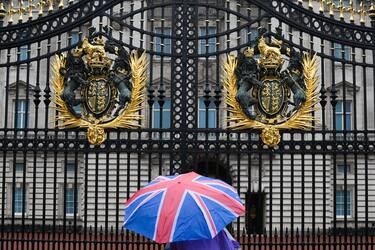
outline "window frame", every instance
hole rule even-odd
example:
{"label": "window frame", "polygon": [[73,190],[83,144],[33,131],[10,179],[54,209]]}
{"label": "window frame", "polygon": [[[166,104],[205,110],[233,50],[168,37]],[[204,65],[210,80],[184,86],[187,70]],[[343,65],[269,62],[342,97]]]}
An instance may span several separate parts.
{"label": "window frame", "polygon": [[[170,36],[172,35],[172,28],[168,26],[164,26],[166,27],[154,27],[154,31],[155,35],[153,38],[153,51],[157,53],[164,53],[171,54],[172,52],[172,39],[170,38],[163,38],[159,35]],[[169,51],[165,49],[169,47]],[[167,29],[170,32],[166,32]],[[167,43],[165,42],[169,41],[169,43]],[[160,48],[160,50],[156,49],[159,48]],[[158,54],[157,57],[160,57]]]}
{"label": "window frame", "polygon": [[[26,129],[28,126],[28,121],[27,117],[28,115],[27,108],[28,104],[28,100],[24,99],[15,99],[14,102],[14,110],[15,110],[13,119],[13,125],[15,129]],[[19,114],[24,117],[24,122],[22,122],[23,126],[19,127],[18,124],[20,122],[20,118],[19,120],[18,117]],[[18,111],[19,107],[24,107],[24,110],[19,110]],[[20,103],[23,104],[25,105],[20,105]]]}
{"label": "window frame", "polygon": [[[171,105],[172,105],[171,100],[170,98],[166,98],[165,97],[162,112],[163,110],[163,120],[165,116],[165,112],[168,112],[169,122],[169,127],[164,127],[164,123],[165,122],[161,121],[161,127],[159,127],[160,125],[161,109],[159,104],[156,100],[153,104],[152,109],[152,115],[151,128],[156,129],[167,129],[171,128],[171,110],[172,112]],[[154,123],[155,123],[156,112],[158,112],[159,116],[159,123],[156,127]],[[166,102],[169,102],[169,108],[166,108],[165,106]],[[158,105],[158,108],[155,108],[155,105]]]}
{"label": "window frame", "polygon": [[[212,53],[216,53],[217,51],[217,37],[211,37],[213,38],[203,39],[199,39],[198,44],[198,53],[201,54]],[[199,26],[198,32],[199,32],[198,36],[207,36],[217,34],[217,27],[215,26]],[[211,52],[210,48],[214,48],[213,49]],[[206,30],[209,33],[207,34],[206,35]],[[209,30],[213,30],[213,34],[211,31]],[[214,40],[210,42],[211,39],[213,39]],[[211,55],[209,58],[212,57]],[[212,47],[210,46],[213,45]]]}
{"label": "window frame", "polygon": [[[65,203],[64,209],[64,213],[66,217],[73,217],[78,215],[79,205],[78,203],[79,189],[77,186],[67,184],[65,187],[64,193]],[[68,189],[72,189],[72,193],[73,201],[68,201]],[[68,207],[68,203],[71,204],[72,202],[73,206],[73,213],[69,213],[67,209],[71,209],[71,207]],[[77,192],[77,197],[75,197],[75,193]]]}
{"label": "window frame", "polygon": [[[14,165],[14,167],[17,173],[23,173],[25,168],[25,163],[23,162],[15,162]],[[21,170],[17,167],[19,166],[22,165],[22,170]]]}
{"label": "window frame", "polygon": [[[204,98],[203,97],[199,97],[198,100],[198,106],[197,104],[198,109],[197,126],[198,128],[203,129],[216,129],[217,127],[217,110],[214,103],[211,101],[209,106],[213,105],[215,107],[208,107],[208,117],[207,126],[200,127],[200,112],[204,112],[204,116],[206,117],[206,106],[204,102]],[[214,114],[214,126],[212,127],[210,127],[210,115],[209,117],[210,112],[213,112]],[[203,105],[203,107],[200,106]],[[206,120],[205,118],[204,121]]]}
{"label": "window frame", "polygon": [[[80,41],[80,35],[78,31],[71,31],[69,36],[68,41],[69,45],[75,45],[79,43]],[[76,36],[77,36],[77,41],[75,42],[73,42],[73,37]]]}
{"label": "window frame", "polygon": [[345,175],[345,171],[339,171],[339,168],[343,167],[345,170],[345,164],[346,166],[346,170],[347,168],[346,174],[348,175],[352,173],[352,164],[346,163],[348,164],[343,163],[339,163],[337,164],[336,165],[336,173],[341,175]]}
{"label": "window frame", "polygon": [[28,45],[25,45],[18,47],[17,50],[19,54],[19,61],[21,61],[28,60],[29,58],[29,49]]}
{"label": "window frame", "polygon": [[335,197],[335,201],[336,203],[334,207],[335,210],[336,208],[336,211],[334,211],[336,216],[336,218],[353,218],[354,209],[353,204],[353,191],[351,188],[347,188],[346,192],[350,194],[348,194],[349,199],[346,200],[349,201],[349,205],[344,203],[345,197],[343,197],[343,204],[339,204],[342,206],[346,206],[345,205],[350,208],[347,211],[348,215],[345,215],[345,209],[342,209],[343,213],[344,214],[338,214],[338,196],[337,198],[338,192],[346,193],[345,192],[345,190],[341,189],[336,189]]}
{"label": "window frame", "polygon": [[[254,27],[249,27],[246,32],[246,37],[247,41],[245,41],[249,44],[254,43],[259,34],[258,28]],[[251,37],[255,34],[254,39],[251,39]]]}
{"label": "window frame", "polygon": [[[78,166],[73,162],[72,162],[69,161],[65,163],[64,166],[65,167],[64,172],[66,168],[66,173],[71,175],[74,174],[75,174],[76,169]],[[67,167],[69,166],[73,166],[73,168]]]}
{"label": "window frame", "polygon": [[[338,43],[333,43],[333,56],[334,58],[343,60],[347,61],[351,61],[351,56],[352,48],[349,46]],[[342,53],[343,49],[344,51],[344,56]]]}
{"label": "window frame", "polygon": [[[14,206],[12,210],[14,216],[21,216],[25,214],[26,214],[27,208],[27,190],[25,187],[25,193],[23,192],[24,188],[24,186],[23,184],[15,183],[16,187],[14,189],[14,195],[12,195],[12,205]],[[15,209],[19,207],[18,202],[21,202],[21,212],[17,211]],[[16,197],[18,196],[18,191],[20,191],[21,199],[17,199]]]}
{"label": "window frame", "polygon": [[[349,102],[350,111],[348,111],[345,107],[345,111],[344,108],[344,100],[338,100],[335,107],[334,108],[334,113],[335,125],[334,129],[337,131],[352,131],[353,127],[353,101],[351,100],[345,100],[345,102]],[[341,116],[341,129],[338,129],[338,125],[337,116]],[[346,123],[346,129],[345,126],[346,117],[348,114],[350,118],[350,124]],[[337,107],[341,102],[341,111],[339,112],[337,111]],[[349,129],[348,127],[349,125]]]}

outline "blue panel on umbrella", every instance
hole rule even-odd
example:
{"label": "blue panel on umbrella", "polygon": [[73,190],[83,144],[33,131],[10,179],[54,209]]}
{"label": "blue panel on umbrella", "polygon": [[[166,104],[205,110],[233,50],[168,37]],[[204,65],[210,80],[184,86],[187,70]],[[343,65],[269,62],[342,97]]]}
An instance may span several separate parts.
{"label": "blue panel on umbrella", "polygon": [[[152,239],[154,235],[155,227],[156,222],[159,208],[163,194],[163,192],[160,193],[148,201],[139,208],[134,213],[125,224],[124,227],[131,230],[135,231],[143,235]],[[129,212],[126,208],[125,213]]]}
{"label": "blue panel on umbrella", "polygon": [[236,218],[236,216],[224,207],[222,206],[218,203],[204,197],[202,197],[202,199],[206,205],[208,209],[209,210],[218,232],[222,230],[225,226]]}
{"label": "blue panel on umbrella", "polygon": [[128,216],[130,216],[139,204],[148,197],[154,193],[152,192],[145,194],[142,196],[138,197],[138,199],[132,202],[131,205],[129,205],[126,209],[125,218],[125,222],[128,218]]}
{"label": "blue panel on umbrella", "polygon": [[190,239],[188,240],[201,239],[210,239],[211,235],[203,215],[200,209],[193,199],[190,194],[186,194],[186,196],[180,211],[175,228],[175,231],[173,237],[173,241],[180,241]]}

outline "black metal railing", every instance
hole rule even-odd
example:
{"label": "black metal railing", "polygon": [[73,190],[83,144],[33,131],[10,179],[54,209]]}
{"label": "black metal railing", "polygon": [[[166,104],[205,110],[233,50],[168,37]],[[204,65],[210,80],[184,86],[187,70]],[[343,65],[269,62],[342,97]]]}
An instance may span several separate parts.
{"label": "black metal railing", "polygon": [[[375,65],[375,19],[368,18],[366,24],[347,23],[342,19],[315,13],[292,1],[203,0],[175,1],[164,0],[144,1],[117,0],[113,1],[80,1],[53,13],[28,22],[8,25],[6,15],[0,16],[0,101],[0,249],[98,249],[164,249],[162,246],[122,228],[124,201],[158,175],[169,175],[193,170],[199,173],[223,179],[235,187],[246,204],[247,212],[229,227],[244,249],[375,249]],[[142,127],[135,129],[108,129],[106,141],[101,146],[93,146],[87,142],[85,130],[57,128],[56,111],[53,103],[52,72],[51,65],[55,55],[74,49],[73,38],[80,40],[89,35],[89,27],[96,27],[98,34],[108,34],[108,29],[115,40],[129,51],[135,49],[146,52],[148,61],[146,98]],[[228,109],[222,84],[224,64],[229,54],[236,55],[252,43],[259,26],[267,29],[267,40],[276,37],[299,51],[317,53],[319,65],[320,96],[319,109],[313,114],[319,119],[315,129],[309,131],[282,130],[280,144],[273,149],[263,144],[258,130],[252,129],[240,131],[228,129]]]}

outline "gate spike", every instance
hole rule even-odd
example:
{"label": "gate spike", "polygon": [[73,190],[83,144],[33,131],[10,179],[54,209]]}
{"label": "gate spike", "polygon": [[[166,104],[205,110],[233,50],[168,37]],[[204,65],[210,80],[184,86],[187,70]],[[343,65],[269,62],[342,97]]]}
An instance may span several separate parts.
{"label": "gate spike", "polygon": [[364,4],[363,0],[361,0],[360,6],[360,10],[358,11],[360,15],[360,23],[363,25],[365,22],[365,11]]}
{"label": "gate spike", "polygon": [[324,8],[325,0],[320,0],[320,3],[319,12],[322,13],[324,12]]}
{"label": "gate spike", "polygon": [[29,0],[28,2],[28,6],[27,8],[29,12],[29,19],[32,19],[33,17],[33,10],[35,7],[34,3],[33,5],[33,0]]}
{"label": "gate spike", "polygon": [[349,8],[348,9],[350,13],[350,22],[352,22],[353,24],[354,20],[354,9],[353,0],[350,0],[349,4]]}
{"label": "gate spike", "polygon": [[52,12],[54,10],[53,7],[53,0],[49,0],[49,5],[48,12]]}

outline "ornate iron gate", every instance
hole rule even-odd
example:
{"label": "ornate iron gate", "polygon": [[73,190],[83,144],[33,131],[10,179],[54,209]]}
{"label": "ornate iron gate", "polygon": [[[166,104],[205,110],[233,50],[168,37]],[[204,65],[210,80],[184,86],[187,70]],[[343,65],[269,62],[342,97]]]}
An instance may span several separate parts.
{"label": "ornate iron gate", "polygon": [[[345,7],[337,1],[309,1],[305,3],[286,0],[271,1],[251,0],[185,0],[179,1],[157,0],[150,1],[142,0],[80,0],[64,7],[64,1],[50,2],[49,8],[59,5],[60,9],[43,17],[43,4],[24,3],[20,6],[7,7],[8,13],[0,9],[0,83],[1,87],[0,142],[1,249],[57,249],[64,248],[95,249],[104,247],[114,249],[157,249],[162,248],[141,236],[122,229],[123,201],[157,175],[167,175],[193,170],[206,175],[220,178],[235,186],[246,203],[247,211],[246,216],[233,223],[231,229],[244,249],[322,249],[342,247],[353,249],[371,249],[375,247],[375,115],[375,43],[375,10],[370,3],[350,3]],[[267,38],[281,38],[284,43],[300,51],[315,52],[319,58],[320,96],[319,109],[314,114],[320,121],[312,131],[283,131],[280,144],[273,149],[264,145],[256,129],[237,131],[229,129],[228,113],[222,82],[223,67],[229,53],[235,55],[253,43],[261,26],[267,29]],[[139,129],[113,129],[108,131],[107,140],[98,147],[87,143],[84,129],[55,129],[59,122],[54,118],[58,112],[54,107],[51,64],[56,54],[72,50],[89,32],[91,26],[99,32],[110,34],[116,41],[129,50],[145,50],[148,62],[147,104],[140,114],[145,117]],[[11,23],[12,19],[29,14],[31,20]],[[39,7],[42,15],[34,21],[35,8]]]}

